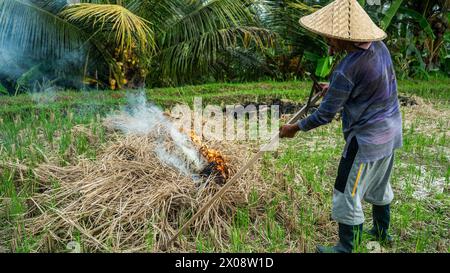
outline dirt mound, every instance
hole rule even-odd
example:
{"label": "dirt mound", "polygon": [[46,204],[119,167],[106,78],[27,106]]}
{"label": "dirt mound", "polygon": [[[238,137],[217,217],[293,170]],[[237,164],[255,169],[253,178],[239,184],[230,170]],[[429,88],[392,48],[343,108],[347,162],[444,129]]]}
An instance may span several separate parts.
{"label": "dirt mound", "polygon": [[401,95],[398,96],[400,104],[400,105],[405,107],[419,105],[420,101],[418,101],[416,97],[409,97]]}

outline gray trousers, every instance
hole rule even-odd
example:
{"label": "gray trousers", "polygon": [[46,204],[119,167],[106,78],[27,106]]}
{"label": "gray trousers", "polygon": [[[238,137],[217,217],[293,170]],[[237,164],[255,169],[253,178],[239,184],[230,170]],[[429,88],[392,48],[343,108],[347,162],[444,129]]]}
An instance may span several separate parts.
{"label": "gray trousers", "polygon": [[349,225],[359,225],[363,223],[365,219],[362,207],[362,200],[374,205],[383,206],[391,203],[394,197],[390,182],[390,178],[393,166],[394,158],[394,154],[374,162],[366,163],[359,162],[357,159],[357,143],[355,138],[349,146],[349,150],[346,158],[342,158],[339,166],[338,175],[333,194],[333,201],[332,218],[338,222]]}

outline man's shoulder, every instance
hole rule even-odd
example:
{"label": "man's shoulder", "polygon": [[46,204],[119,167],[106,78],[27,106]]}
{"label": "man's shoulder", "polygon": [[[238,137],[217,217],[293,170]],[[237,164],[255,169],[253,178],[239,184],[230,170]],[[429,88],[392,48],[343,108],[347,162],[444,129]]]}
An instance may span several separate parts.
{"label": "man's shoulder", "polygon": [[389,50],[386,44],[382,41],[377,41],[372,43],[374,43],[374,53],[379,52],[382,54],[389,54]]}
{"label": "man's shoulder", "polygon": [[375,41],[369,49],[355,52],[346,56],[338,67],[339,71],[347,77],[351,82],[357,83],[361,80],[366,79],[372,79],[376,78],[384,72],[378,68],[382,67],[377,63],[382,62],[387,65],[390,62],[386,62],[386,58],[390,58],[390,54],[387,47],[383,41]]}

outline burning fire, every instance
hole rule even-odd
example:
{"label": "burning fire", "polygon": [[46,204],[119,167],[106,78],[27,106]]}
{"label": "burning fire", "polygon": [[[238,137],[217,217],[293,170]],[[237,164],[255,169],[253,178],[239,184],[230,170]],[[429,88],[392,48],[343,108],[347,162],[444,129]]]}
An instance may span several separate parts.
{"label": "burning fire", "polygon": [[219,179],[223,182],[229,178],[229,169],[222,154],[217,150],[208,148],[194,132],[190,132],[190,136],[195,145],[197,145],[201,154],[206,158],[209,164],[201,173],[208,175],[215,171],[221,175]]}

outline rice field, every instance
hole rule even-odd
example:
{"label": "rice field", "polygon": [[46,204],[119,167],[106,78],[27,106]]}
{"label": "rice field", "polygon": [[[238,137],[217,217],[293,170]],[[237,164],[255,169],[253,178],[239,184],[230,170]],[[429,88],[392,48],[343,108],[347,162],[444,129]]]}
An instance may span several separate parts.
{"label": "rice field", "polygon": [[[50,226],[39,234],[31,234],[27,224],[37,211],[31,210],[36,196],[42,193],[42,182],[33,170],[49,163],[62,167],[75,165],[82,160],[94,162],[102,156],[102,152],[115,138],[102,124],[103,117],[126,104],[126,91],[93,91],[85,92],[62,91],[39,96],[33,95],[22,95],[15,97],[0,97],[0,252],[38,252],[43,251],[66,252],[68,243],[77,242],[82,252],[101,251],[113,252],[134,250],[130,248],[112,247],[100,250],[91,247],[89,238],[80,226],[73,225],[65,230],[52,230]],[[294,140],[283,140],[277,152],[267,153],[257,166],[257,172],[270,192],[262,202],[256,188],[247,192],[245,200],[229,213],[230,220],[219,240],[214,232],[187,234],[181,239],[186,243],[185,248],[174,248],[170,251],[213,252],[314,252],[316,244],[333,244],[337,238],[337,224],[330,220],[332,190],[340,156],[344,143],[339,120],[309,133],[300,134]],[[405,104],[402,108],[404,124],[404,147],[396,153],[392,185],[396,196],[392,205],[392,233],[395,241],[393,246],[374,247],[365,236],[358,252],[380,251],[385,252],[450,252],[450,236],[449,232],[450,206],[449,187],[450,165],[449,123],[450,111],[450,79],[443,78],[426,81],[403,81],[399,83],[399,90]],[[166,109],[178,103],[192,104],[192,96],[201,96],[205,104],[211,103],[223,105],[236,103],[263,102],[280,99],[302,104],[306,101],[311,83],[294,81],[227,84],[213,84],[175,88],[147,89],[147,99]],[[155,246],[156,230],[149,228],[140,234],[147,247],[138,251],[161,251]],[[41,248],[43,237],[53,233],[64,233],[67,241],[52,244],[52,249]],[[371,226],[370,207],[366,204],[366,228]],[[61,183],[56,181],[47,181],[51,188],[58,189]]]}

